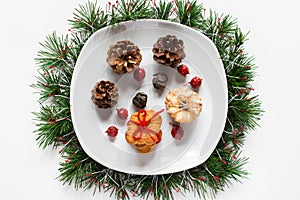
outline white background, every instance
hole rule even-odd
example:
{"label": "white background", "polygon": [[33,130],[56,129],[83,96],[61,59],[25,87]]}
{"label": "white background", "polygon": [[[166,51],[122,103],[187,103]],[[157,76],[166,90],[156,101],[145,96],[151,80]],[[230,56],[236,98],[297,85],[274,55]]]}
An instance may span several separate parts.
{"label": "white background", "polygon": [[[296,0],[275,1],[271,0],[238,0],[203,0],[204,8],[211,8],[219,13],[230,13],[238,19],[238,23],[245,33],[250,29],[250,39],[246,45],[249,52],[255,56],[257,65],[260,67],[254,84],[255,92],[259,94],[266,112],[260,123],[262,127],[250,133],[244,148],[244,155],[250,157],[250,162],[246,167],[251,173],[248,179],[243,180],[243,184],[235,183],[217,196],[216,200],[261,200],[268,199],[277,200],[286,199],[293,200],[300,199],[299,178],[300,141],[299,122],[299,86],[300,28],[299,19],[300,1]],[[59,175],[58,170],[60,157],[57,150],[48,149],[44,150],[37,148],[35,140],[35,136],[32,132],[36,128],[31,120],[33,116],[30,112],[38,110],[37,99],[29,85],[35,81],[36,67],[33,59],[40,48],[38,43],[44,41],[46,35],[55,30],[60,34],[66,34],[69,27],[67,20],[71,18],[75,7],[87,1],[83,0],[58,0],[44,1],[40,0],[12,1],[1,1],[0,16],[0,69],[0,85],[1,89],[0,108],[1,141],[0,148],[1,157],[0,166],[0,199],[55,199],[59,200],[110,199],[107,194],[98,194],[93,197],[91,192],[75,191],[72,186],[64,186],[55,178]],[[176,194],[176,199],[194,199],[193,194],[188,194],[186,198]]]}

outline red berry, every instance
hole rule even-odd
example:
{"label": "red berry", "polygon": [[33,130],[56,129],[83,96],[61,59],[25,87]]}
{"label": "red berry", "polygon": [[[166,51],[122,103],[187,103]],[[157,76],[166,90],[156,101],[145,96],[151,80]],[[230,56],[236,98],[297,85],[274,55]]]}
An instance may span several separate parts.
{"label": "red berry", "polygon": [[145,78],[146,74],[145,70],[142,68],[137,68],[134,72],[134,77],[136,81],[140,82],[141,81]]}
{"label": "red berry", "polygon": [[184,76],[188,74],[189,74],[189,68],[184,64],[182,64],[177,67],[177,71],[182,75]]}
{"label": "red berry", "polygon": [[191,87],[196,88],[200,87],[202,83],[202,79],[200,77],[196,76],[193,78],[192,79],[189,83],[190,83]]}
{"label": "red berry", "polygon": [[124,120],[127,119],[128,115],[128,113],[127,109],[123,108],[119,108],[121,109],[117,109],[117,115],[120,119]]}
{"label": "red berry", "polygon": [[171,135],[172,135],[174,139],[181,140],[182,136],[183,138],[184,132],[183,128],[177,125],[173,124],[171,124],[173,127],[171,131]]}
{"label": "red berry", "polygon": [[106,131],[106,132],[108,135],[108,136],[112,137],[116,137],[118,133],[118,128],[117,128],[114,126],[110,126]]}
{"label": "red berry", "polygon": [[219,177],[215,176],[214,177],[215,181],[218,182],[219,182]]}

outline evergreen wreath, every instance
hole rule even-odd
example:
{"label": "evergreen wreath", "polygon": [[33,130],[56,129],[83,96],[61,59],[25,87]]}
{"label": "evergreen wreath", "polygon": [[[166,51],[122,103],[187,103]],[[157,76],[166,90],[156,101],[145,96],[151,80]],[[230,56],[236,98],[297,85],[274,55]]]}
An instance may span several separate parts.
{"label": "evergreen wreath", "polygon": [[[60,147],[59,152],[65,161],[60,163],[60,174],[58,178],[63,184],[73,184],[75,188],[92,189],[98,191],[110,192],[117,198],[129,199],[136,196],[147,200],[151,195],[156,199],[173,199],[173,192],[181,192],[184,196],[185,192],[194,192],[201,199],[213,197],[231,183],[232,180],[239,181],[249,174],[243,167],[248,162],[248,158],[240,156],[241,151],[247,132],[256,128],[263,111],[257,95],[251,97],[251,83],[255,75],[255,69],[254,58],[247,53],[244,48],[244,43],[247,39],[247,34],[243,34],[236,22],[230,15],[220,15],[210,10],[209,12],[195,0],[190,1],[184,0],[167,1],[163,0],[119,0],[113,4],[109,2],[104,9],[98,6],[97,2],[88,2],[75,10],[73,18],[69,20],[71,28],[68,35],[59,36],[54,32],[46,37],[45,41],[41,44],[42,48],[37,55],[36,62],[38,69],[37,81],[32,85],[39,95],[40,111],[34,113],[37,127],[35,131],[38,145],[43,148],[50,146],[55,148]],[[98,163],[89,157],[81,147],[75,134],[70,116],[70,104],[69,100],[71,79],[77,58],[84,44],[93,33],[104,27],[117,24],[125,21],[150,18],[167,20],[183,24],[199,31],[211,39],[217,47],[223,63],[227,77],[229,98],[227,119],[223,134],[215,150],[206,162],[194,168],[176,173],[160,175],[136,175],[119,172],[108,168]]]}

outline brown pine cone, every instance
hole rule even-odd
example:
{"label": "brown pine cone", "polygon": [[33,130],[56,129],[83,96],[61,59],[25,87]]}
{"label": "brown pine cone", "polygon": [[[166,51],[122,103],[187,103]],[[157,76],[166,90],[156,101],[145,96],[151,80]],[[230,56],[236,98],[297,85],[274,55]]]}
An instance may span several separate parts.
{"label": "brown pine cone", "polygon": [[109,108],[113,107],[117,103],[119,95],[118,94],[118,90],[116,85],[112,82],[104,80],[100,80],[102,81],[97,82],[92,91],[91,90],[92,96],[92,100],[95,105],[100,108]]}
{"label": "brown pine cone", "polygon": [[139,67],[139,65],[142,59],[142,55],[140,54],[140,50],[137,45],[136,45],[132,42],[128,40],[123,40],[121,41],[117,41],[117,43],[112,45],[111,44],[107,53],[107,63],[111,66],[114,71],[120,74],[122,74],[133,71],[135,68]]}
{"label": "brown pine cone", "polygon": [[186,56],[184,50],[184,42],[180,39],[179,39],[174,35],[169,35],[162,37],[158,38],[157,42],[153,45],[153,47],[152,51],[154,55],[153,54],[153,59],[157,62],[161,64],[166,65],[172,67],[176,67],[185,57]]}

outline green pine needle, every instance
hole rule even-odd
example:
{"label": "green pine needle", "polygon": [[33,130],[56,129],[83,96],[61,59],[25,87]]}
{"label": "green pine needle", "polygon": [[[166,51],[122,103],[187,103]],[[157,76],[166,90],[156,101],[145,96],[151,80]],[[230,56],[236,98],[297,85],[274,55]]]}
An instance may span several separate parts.
{"label": "green pine needle", "polygon": [[203,21],[203,14],[202,16],[203,9],[202,4],[198,4],[196,0],[191,1],[183,0],[175,0],[176,6],[177,6],[176,13],[177,18],[176,18],[179,23],[186,25],[193,28],[198,28],[200,23]]}
{"label": "green pine needle", "polygon": [[[64,136],[69,133],[73,133],[73,127],[71,122],[66,118],[70,116],[70,112],[69,109],[62,108],[62,109],[58,106],[43,106],[42,104],[40,112],[34,112],[35,118],[34,120],[38,122],[36,126],[39,128],[35,131],[37,135],[38,146],[41,147],[45,148],[51,145],[55,147],[58,145],[58,138]],[[63,138],[63,142],[70,138],[70,134],[68,136]]]}
{"label": "green pine needle", "polygon": [[110,23],[111,25],[126,21],[133,20],[148,18],[151,16],[153,16],[153,12],[150,6],[150,4],[148,0],[121,0],[118,2],[118,6],[113,6],[110,13],[110,19],[111,17]]}
{"label": "green pine needle", "polygon": [[156,19],[169,20],[172,12],[173,6],[171,2],[167,2],[163,0],[160,0],[158,4],[155,6],[153,6],[153,12]]}
{"label": "green pine needle", "polygon": [[63,66],[68,63],[68,56],[69,40],[68,36],[66,36],[58,37],[56,33],[54,31],[53,33],[46,37],[46,39],[44,43],[40,43],[40,44],[43,48],[44,49],[38,52],[38,57],[35,59],[38,66],[39,66],[43,69],[48,69],[48,68],[53,66],[58,67]]}
{"label": "green pine needle", "polygon": [[97,2],[93,3],[89,1],[84,5],[79,5],[79,8],[75,10],[73,19],[69,21],[71,25],[72,30],[76,32],[80,32],[93,33],[98,30],[106,26],[107,26],[108,16],[97,4]]}

